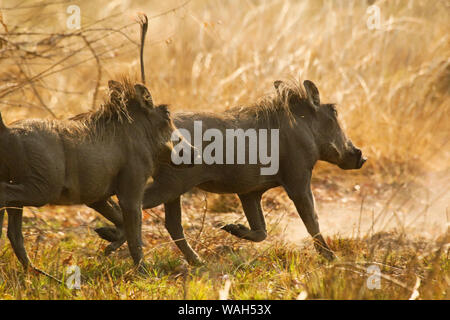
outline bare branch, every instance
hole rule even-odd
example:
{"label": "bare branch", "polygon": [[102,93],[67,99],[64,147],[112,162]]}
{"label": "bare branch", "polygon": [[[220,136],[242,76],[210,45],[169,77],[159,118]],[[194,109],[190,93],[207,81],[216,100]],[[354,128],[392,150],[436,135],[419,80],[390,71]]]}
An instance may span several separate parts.
{"label": "bare branch", "polygon": [[83,39],[90,50],[96,61],[97,67],[97,79],[95,88],[92,100],[92,108],[95,108],[96,99],[98,94],[98,90],[99,88],[102,75],[102,71],[101,64],[100,60],[97,54],[87,39],[84,35],[81,35],[82,39]]}

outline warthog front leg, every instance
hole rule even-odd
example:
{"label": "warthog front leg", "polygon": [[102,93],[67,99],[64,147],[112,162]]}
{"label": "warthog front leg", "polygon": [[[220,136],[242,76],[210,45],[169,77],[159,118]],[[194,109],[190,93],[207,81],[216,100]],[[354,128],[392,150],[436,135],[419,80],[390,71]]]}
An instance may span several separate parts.
{"label": "warthog front leg", "polygon": [[[117,206],[112,199],[108,199],[106,204],[103,202],[90,205],[89,206],[97,211],[110,221],[114,223],[115,227],[110,226],[98,228],[94,230],[101,238],[112,243],[105,249],[105,253],[108,254],[121,246],[124,242],[124,233],[120,230],[123,223],[122,213],[120,208],[113,208]],[[143,208],[146,209],[152,208],[163,203],[170,201],[179,197],[179,193],[173,193],[173,188],[167,188],[158,181],[156,181],[147,187],[144,193],[143,204]]]}
{"label": "warthog front leg", "polygon": [[123,212],[124,222],[124,227],[126,238],[131,256],[135,264],[136,265],[142,267],[144,262],[143,259],[142,242],[141,238],[142,228],[141,222],[142,218],[142,212],[139,203],[128,202],[128,200],[121,200],[119,197],[119,202]]}
{"label": "warthog front leg", "polygon": [[324,257],[328,260],[332,260],[336,258],[335,254],[332,251],[327,244],[325,240],[321,234],[317,215],[314,208],[314,198],[308,182],[306,189],[299,186],[302,191],[298,191],[294,193],[288,191],[288,195],[294,203],[299,214],[307,229],[308,233],[312,236],[314,241],[314,245],[317,251]]}
{"label": "warthog front leg", "polygon": [[262,192],[254,192],[256,193],[242,194],[238,195],[241,201],[243,208],[245,214],[250,225],[250,229],[242,224],[231,224],[225,225],[222,229],[237,237],[255,242],[259,242],[264,240],[267,236],[266,226],[262,208],[261,207],[261,200]]}
{"label": "warthog front leg", "polygon": [[142,210],[141,206],[143,193],[145,184],[145,180],[140,181],[140,179],[132,172],[123,172],[123,178],[118,181],[119,188],[118,189],[117,196],[119,201],[119,205],[123,214],[123,224],[126,238],[131,256],[136,266],[138,266],[141,271],[145,272],[145,264],[143,259],[142,240]]}
{"label": "warthog front leg", "polygon": [[197,254],[190,246],[186,240],[185,237],[182,225],[181,214],[182,214],[181,210],[180,197],[169,202],[164,204],[165,208],[165,225],[171,237],[185,257],[190,264],[197,265],[202,264],[201,260]]}

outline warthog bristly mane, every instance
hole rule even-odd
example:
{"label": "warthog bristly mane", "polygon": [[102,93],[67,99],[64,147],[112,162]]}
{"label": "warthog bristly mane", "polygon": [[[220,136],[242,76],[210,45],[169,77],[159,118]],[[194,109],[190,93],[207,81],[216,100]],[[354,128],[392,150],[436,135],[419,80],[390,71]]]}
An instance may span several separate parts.
{"label": "warthog bristly mane", "polygon": [[279,125],[286,117],[291,125],[296,120],[292,112],[292,100],[295,99],[297,103],[306,106],[308,103],[308,99],[305,91],[299,81],[291,81],[287,83],[284,83],[276,88],[276,93],[264,96],[255,103],[246,107],[235,107],[227,111],[229,113],[234,116],[243,115],[247,115],[255,118],[257,124],[259,123],[264,126],[275,127],[279,127]]}

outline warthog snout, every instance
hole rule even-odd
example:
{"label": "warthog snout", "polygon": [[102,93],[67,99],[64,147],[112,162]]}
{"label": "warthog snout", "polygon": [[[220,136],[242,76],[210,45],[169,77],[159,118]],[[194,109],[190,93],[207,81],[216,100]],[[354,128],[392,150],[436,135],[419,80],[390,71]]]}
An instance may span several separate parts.
{"label": "warthog snout", "polygon": [[348,170],[355,169],[360,169],[364,164],[367,160],[367,158],[363,156],[361,149],[358,148],[353,145],[351,141],[349,141],[348,144],[347,151],[343,154],[345,155],[341,158],[341,162],[337,165],[342,169]]}
{"label": "warthog snout", "polygon": [[365,157],[363,157],[362,152],[360,149],[355,147],[356,161],[356,169],[360,169],[364,164],[367,160],[367,158]]}

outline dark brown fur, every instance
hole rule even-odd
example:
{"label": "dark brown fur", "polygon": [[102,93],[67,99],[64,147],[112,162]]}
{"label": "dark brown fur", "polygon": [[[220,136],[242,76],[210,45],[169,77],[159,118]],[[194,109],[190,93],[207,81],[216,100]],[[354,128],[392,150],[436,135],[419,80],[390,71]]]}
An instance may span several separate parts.
{"label": "dark brown fur", "polygon": [[[216,193],[237,193],[240,199],[250,227],[232,224],[226,225],[222,229],[238,237],[252,241],[261,241],[266,238],[267,232],[261,204],[262,193],[274,187],[283,186],[294,204],[308,231],[314,239],[317,250],[330,260],[334,255],[321,235],[317,216],[314,206],[314,199],[311,189],[311,180],[312,170],[316,162],[320,160],[335,164],[344,169],[360,169],[365,161],[360,150],[355,147],[342,130],[337,117],[336,107],[332,104],[321,104],[318,88],[310,81],[304,81],[305,90],[298,84],[288,84],[278,81],[274,83],[277,93],[250,107],[235,108],[220,114],[216,113],[179,113],[174,116],[174,122],[178,128],[185,128],[192,134],[194,120],[202,120],[204,129],[216,128],[223,132],[228,128],[240,128],[244,130],[251,128],[278,128],[280,132],[280,166],[277,174],[264,176],[260,174],[261,165],[240,164],[200,164],[183,170],[168,166],[162,166],[154,178],[154,182],[146,188],[143,203],[143,208],[150,208],[165,203],[166,226],[172,238],[188,260],[193,263],[199,262],[199,258],[186,241],[181,223],[180,196],[194,187]],[[102,230],[104,235],[108,229],[108,236],[104,239],[118,241],[112,228],[107,227]]]}
{"label": "dark brown fur", "polygon": [[[141,204],[143,192],[147,180],[157,169],[161,154],[167,159],[172,149],[171,134],[175,129],[166,106],[154,106],[149,91],[142,85],[134,85],[127,79],[121,82],[109,81],[110,94],[105,103],[97,110],[78,115],[68,120],[24,120],[6,126],[0,120],[0,208],[6,207],[8,212],[8,237],[17,256],[25,267],[30,265],[24,246],[21,228],[22,210],[24,206],[42,206],[48,204],[85,204],[95,209],[122,229],[135,264],[140,264],[143,258],[141,244]],[[119,205],[108,199],[113,195],[118,195]]]}

